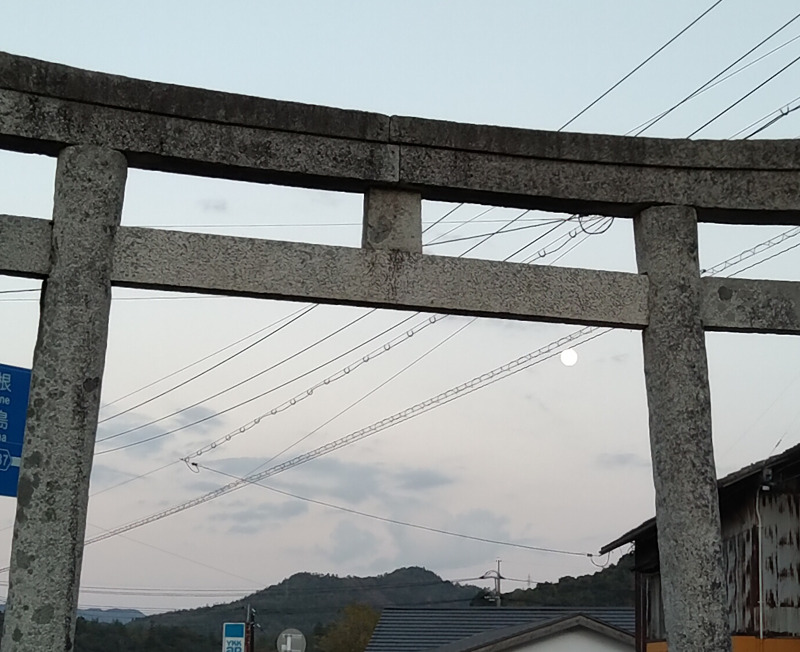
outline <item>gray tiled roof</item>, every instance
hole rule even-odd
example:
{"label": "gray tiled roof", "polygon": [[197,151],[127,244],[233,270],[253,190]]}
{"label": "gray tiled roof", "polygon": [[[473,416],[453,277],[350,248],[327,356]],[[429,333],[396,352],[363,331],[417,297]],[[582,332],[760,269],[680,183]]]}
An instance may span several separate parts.
{"label": "gray tiled roof", "polygon": [[444,608],[410,608],[388,607],[383,610],[366,652],[420,652],[434,648],[487,631],[528,624],[538,624],[576,614],[582,614],[621,630],[633,633],[635,628],[634,608],[563,607],[498,608],[494,607]]}

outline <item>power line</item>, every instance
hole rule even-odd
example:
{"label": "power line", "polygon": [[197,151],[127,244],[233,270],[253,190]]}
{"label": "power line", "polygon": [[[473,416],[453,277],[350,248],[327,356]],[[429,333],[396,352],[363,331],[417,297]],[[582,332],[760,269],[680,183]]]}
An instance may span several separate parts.
{"label": "power line", "polygon": [[7,294],[24,293],[39,292],[41,288],[28,288],[24,289],[20,289],[0,290],[0,294]]}
{"label": "power line", "polygon": [[239,477],[204,465],[192,463],[199,468],[204,469],[240,482],[254,485],[275,493],[328,508],[387,523],[420,530],[468,540],[539,552],[586,557],[592,557],[593,553],[579,552],[531,545],[486,538],[399,520],[368,513],[328,502],[310,498],[263,484],[257,481]]}
{"label": "power line", "polygon": [[790,239],[800,235],[800,226],[789,229],[775,237],[764,241],[744,250],[738,254],[727,259],[710,268],[701,270],[701,274],[707,276],[716,276],[721,272],[742,262],[774,247]]}
{"label": "power line", "polygon": [[[247,481],[258,481],[310,461],[373,435],[381,431],[417,416],[530,367],[558,354],[558,349],[567,344],[577,346],[597,337],[606,332],[594,333],[597,327],[585,327],[547,345],[493,370],[483,374],[402,411],[299,456],[253,475],[247,477]],[[95,543],[181,512],[224,495],[244,485],[238,482],[233,482],[216,490],[131,523],[115,528],[85,541],[85,545]]]}
{"label": "power line", "polygon": [[[778,113],[773,118],[753,131],[744,138],[744,140],[748,140],[772,126],[790,114],[797,110],[800,106],[790,107],[791,103],[795,102],[800,99],[800,96],[794,99],[784,107],[771,113]],[[773,114],[769,114],[757,122],[759,122]]]}
{"label": "power line", "polygon": [[726,108],[701,126],[693,131],[687,138],[691,138],[717,120],[770,82],[797,63],[800,59],[800,56],[798,56],[743,96],[731,104]]}
{"label": "power line", "polygon": [[465,204],[462,202],[455,206],[454,208],[447,212],[424,229],[422,230],[422,234],[425,234],[426,232],[440,223],[455,212]]}
{"label": "power line", "polygon": [[[639,126],[631,131],[636,131],[635,136],[639,136],[648,130],[675,110],[701,93],[713,87],[715,82],[726,73],[767,42],[790,25],[800,17],[800,12],[793,17],[738,58],[691,93],[662,113]],[[761,59],[756,59],[751,65]],[[739,70],[745,70],[747,65]],[[779,47],[784,47],[787,43]],[[781,48],[776,48],[773,52]]]}
{"label": "power line", "polygon": [[456,336],[472,323],[468,322],[460,327],[452,333],[385,380],[319,426],[294,442],[255,468],[250,475],[298,445],[368,398],[415,365]]}
{"label": "power line", "polygon": [[[512,220],[499,229],[492,233],[485,234],[482,236],[480,241],[474,244],[461,254],[460,257],[463,257],[475,250],[493,237],[509,231],[508,227],[515,223],[531,211],[526,209],[513,218]],[[518,227],[520,230],[528,227]]]}
{"label": "power line", "polygon": [[[234,437],[244,433],[251,428],[257,425],[262,418],[266,416],[266,413],[238,429],[204,447],[193,454],[182,459],[186,462],[216,447],[229,441]],[[253,472],[264,466],[294,447],[318,431],[323,427],[327,425],[373,393],[376,390],[373,390],[367,394],[331,419],[330,419],[314,430],[297,440],[289,446],[260,465]],[[277,410],[275,409],[269,412],[269,415],[273,415],[277,412],[287,408],[289,406],[294,405],[295,400],[299,401],[311,395],[311,391],[322,385],[324,381],[300,394],[293,399],[282,404]],[[447,338],[452,337],[463,331],[467,327],[476,321],[478,318],[471,318],[468,322],[455,333]],[[599,233],[603,233],[607,230],[607,226],[603,231],[593,232],[586,231],[581,222],[580,229],[585,233],[584,240],[590,235]],[[411,365],[407,366],[389,380],[394,379],[418,361],[416,361]],[[559,226],[560,224],[548,231],[548,232],[536,238],[533,242],[536,242]],[[369,355],[363,358],[358,364],[365,363],[370,359]],[[433,323],[437,318],[435,314],[428,319]],[[344,373],[348,373],[350,367],[346,367]],[[413,332],[413,329],[406,334],[410,336]],[[385,381],[378,389],[390,381]],[[334,380],[335,376],[325,380]],[[432,351],[433,349],[422,356],[423,357]],[[385,344],[383,349],[388,350]],[[503,260],[509,260],[510,256]],[[561,248],[560,247],[554,250],[555,251]],[[562,254],[559,259],[564,255],[566,254]],[[382,352],[378,349],[378,353]]]}
{"label": "power line", "polygon": [[[498,207],[491,206],[467,220],[449,229],[445,232],[435,237],[430,241],[423,243],[423,247],[427,247],[439,244],[441,240],[451,233],[452,233],[467,225],[480,221],[477,219],[487,214]],[[505,223],[508,220],[501,220]],[[446,221],[445,224],[449,224]]]}
{"label": "power line", "polygon": [[739,274],[776,257],[796,248],[800,246],[800,243],[796,243],[792,245],[781,251],[771,255],[759,261],[737,271],[731,274],[730,276],[734,276]]}
{"label": "power line", "polygon": [[[218,368],[242,354],[260,344],[302,318],[318,307],[318,304],[314,304],[300,311],[287,321],[265,335],[236,352],[189,378],[149,398],[110,416],[100,419],[98,423],[104,423],[111,420],[128,413],[183,387],[213,370]],[[114,435],[103,439],[99,439],[100,442],[120,435]],[[184,409],[189,409],[199,404],[197,403]],[[178,413],[174,413],[167,416],[173,416]],[[151,424],[144,424],[144,427]]]}
{"label": "power line", "polygon": [[[800,99],[800,95],[777,109],[773,110],[742,128],[733,134],[727,139],[731,140],[734,139],[746,131],[775,115],[781,116],[790,105]],[[758,129],[746,137],[747,140],[760,131],[774,123],[776,121],[772,120],[767,126]]]}
{"label": "power line", "polygon": [[559,133],[598,103],[634,74],[675,41],[704,17],[721,3],[723,0],[717,0],[713,4],[643,61],[620,79],[593,101],[586,106],[558,129]]}
{"label": "power line", "polygon": [[225,346],[181,368],[167,374],[136,389],[126,394],[104,404],[101,408],[102,410],[122,401],[127,398],[183,372],[257,335],[275,326],[285,320],[290,319],[305,309],[305,307],[301,307],[300,309],[265,326],[254,331],[248,335]]}
{"label": "power line", "polygon": [[[202,447],[193,453],[183,458],[182,461],[187,462],[192,459],[212,450],[225,443],[235,437],[258,425],[264,417],[271,416],[296,404],[300,401],[310,396],[320,386],[333,382],[338,378],[342,378],[341,374],[348,374],[354,368],[371,359],[374,359],[375,355],[381,353],[380,349],[367,355],[353,365],[349,365],[339,372],[302,392],[288,401],[257,417],[246,424],[211,442]],[[167,464],[129,479],[100,491],[97,494],[119,487],[169,467],[182,460],[176,460]],[[300,376],[301,377],[319,369],[336,359],[343,357],[361,346],[360,345],[326,363],[317,367],[309,372]],[[416,332],[418,332],[426,324],[418,324],[405,334],[409,337]],[[396,339],[383,345],[383,350],[388,351],[396,343]],[[428,318],[431,323],[439,319],[445,318],[448,315],[440,316],[435,315]],[[376,339],[395,327],[390,328],[365,343]],[[282,451],[278,455],[282,454],[300,442],[298,441]],[[554,230],[552,229],[541,236],[537,237],[533,242],[537,241]],[[404,320],[394,326],[398,326],[408,320]],[[504,260],[508,260],[516,254],[513,254]],[[267,463],[275,459],[274,455]],[[546,252],[540,252],[541,255],[546,255]],[[417,313],[416,313],[407,319],[413,318]],[[474,317],[469,323],[475,322]],[[288,383],[284,383],[281,387],[285,386]],[[581,223],[581,229],[585,230]],[[301,441],[307,437],[302,437]],[[561,225],[557,225],[556,228]]]}
{"label": "power line", "polygon": [[[358,361],[349,365],[290,399],[253,419],[250,423],[213,442],[207,448],[214,448],[223,441],[230,441],[235,434],[242,433],[265,418],[286,410],[313,395],[316,389],[334,382],[348,375],[356,368],[392,349],[399,343],[405,340],[445,317],[435,315],[418,324],[402,335],[395,338],[378,349],[364,356]],[[121,446],[96,453],[98,455],[125,449],[163,437],[215,418],[283,388],[349,354],[414,318],[419,313],[415,313],[341,354],[293,378],[235,405],[198,420],[150,437]]]}
{"label": "power line", "polygon": [[[482,244],[488,239],[497,235],[506,234],[543,227],[552,224],[557,224],[559,227],[573,218],[565,218],[559,219],[542,220],[538,223],[521,226],[510,229],[504,228],[489,232],[445,240],[438,240],[434,242],[426,243],[426,247],[436,246],[477,239],[484,239],[460,255],[460,257],[465,255]],[[504,223],[507,226],[516,222],[524,215],[531,211],[527,210],[509,222]]]}
{"label": "power line", "polygon": [[[348,323],[293,354],[245,379],[197,402],[162,417],[96,440],[100,443],[131,433],[182,413],[190,409],[231,391],[264,374],[290,361],[347,329],[377,310],[372,309],[360,315]],[[206,417],[193,423],[184,425],[180,429],[188,428],[216,417],[244,404],[241,403],[235,406]],[[315,308],[317,303],[304,313],[280,328],[282,328],[289,325]],[[249,402],[264,395],[263,393],[245,403]]]}

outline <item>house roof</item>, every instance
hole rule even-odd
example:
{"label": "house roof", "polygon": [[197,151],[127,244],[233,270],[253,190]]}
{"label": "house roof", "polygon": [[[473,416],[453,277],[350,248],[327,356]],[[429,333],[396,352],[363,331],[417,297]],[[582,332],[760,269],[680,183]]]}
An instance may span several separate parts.
{"label": "house roof", "polygon": [[[634,608],[572,607],[541,607],[519,608],[474,607],[462,608],[412,608],[386,607],[383,612],[365,652],[420,652],[436,649],[449,644],[494,630],[524,629],[542,625],[577,615],[582,615],[623,632],[633,633],[635,628]],[[514,634],[506,631],[506,637]]]}
{"label": "house roof", "polygon": [[[723,496],[726,491],[731,490],[761,474],[767,468],[785,466],[800,463],[800,443],[781,453],[753,463],[727,475],[718,480],[718,488]],[[623,545],[633,542],[644,534],[656,529],[656,518],[651,518],[604,546],[600,551],[601,555],[608,553]]]}
{"label": "house roof", "polygon": [[486,632],[435,648],[428,652],[502,652],[513,649],[517,646],[526,644],[565,632],[577,629],[589,630],[628,645],[633,649],[635,642],[634,635],[583,614],[576,614],[531,625],[514,626]]}

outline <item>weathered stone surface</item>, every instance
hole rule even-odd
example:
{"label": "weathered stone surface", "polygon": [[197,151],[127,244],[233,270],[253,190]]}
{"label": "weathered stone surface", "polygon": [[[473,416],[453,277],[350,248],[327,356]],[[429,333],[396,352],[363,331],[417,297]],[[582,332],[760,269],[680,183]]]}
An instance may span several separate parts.
{"label": "weathered stone surface", "polygon": [[794,140],[749,140],[745,141],[672,139],[547,131],[461,123],[412,117],[393,116],[391,120],[390,141],[397,144],[564,161],[673,168],[751,170],[800,170],[800,145]]}
{"label": "weathered stone surface", "polygon": [[655,204],[693,205],[702,221],[763,224],[800,224],[800,171],[717,170],[615,163],[603,164],[514,156],[491,153],[401,145],[400,183],[419,189],[424,198],[443,201],[508,205],[523,208],[582,214],[596,214],[633,217],[644,207]]}
{"label": "weathered stone surface", "polygon": [[362,247],[370,250],[381,249],[403,251],[422,254],[421,198],[418,193],[372,188],[365,193],[362,235]]}
{"label": "weathered stone surface", "polygon": [[118,233],[112,281],[117,285],[155,289],[224,293],[236,295],[489,316],[528,320],[642,327],[646,322],[647,280],[636,274],[539,266],[412,254],[395,251],[368,251],[352,248],[258,240],[225,236],[123,227]]}
{"label": "weathered stone surface", "polygon": [[398,153],[396,147],[372,142],[195,120],[23,94],[14,91],[0,90],[0,146],[10,149],[54,155],[63,145],[92,144],[123,151],[131,166],[140,168],[336,190],[365,190],[372,182],[395,182],[398,174]]}
{"label": "weathered stone surface", "polygon": [[50,247],[52,222],[48,220],[6,215],[0,215],[0,273],[15,276],[21,276],[37,278],[44,278],[50,270]]}
{"label": "weathered stone surface", "polygon": [[0,52],[0,88],[101,106],[106,106],[203,121],[354,139],[387,141],[389,132],[389,117],[380,114],[268,99],[183,86],[167,84],[84,70],[68,66]]}
{"label": "weathered stone surface", "polygon": [[72,650],[90,478],[106,347],[110,298],[110,280],[115,232],[120,220],[127,167],[122,154],[93,147],[76,147],[63,150],[57,168],[52,236],[52,267],[44,286],[40,327],[35,351],[24,448],[22,456],[11,558],[10,581],[2,641],[2,652],[68,651]]}
{"label": "weathered stone surface", "polygon": [[[704,328],[711,331],[800,334],[800,282],[717,278],[703,278],[701,282],[701,315]],[[41,278],[46,277],[50,267],[50,245],[51,221],[40,219],[0,215],[0,274]],[[291,258],[294,246],[303,249],[302,258],[314,257],[320,259],[335,258],[340,254],[360,258],[351,249],[335,248],[330,252],[325,252],[326,247],[321,245],[310,246],[314,253],[305,251],[306,246],[290,243],[284,246],[273,243],[266,246],[273,250],[285,250]],[[638,305],[623,321],[629,326],[640,327],[645,324],[642,308]],[[135,285],[152,284],[153,278],[148,276],[137,281],[131,278],[137,274],[128,268],[122,278],[114,278]],[[124,228],[123,244],[117,243],[117,256],[119,260],[130,260],[132,256],[124,252],[129,230]],[[455,265],[500,265],[487,261],[463,261]],[[426,260],[440,261],[436,265],[446,265],[449,259],[425,256]],[[287,295],[280,288],[270,287],[270,296]],[[497,283],[505,284],[500,272],[491,274]],[[292,265],[292,273],[303,273],[302,265]],[[235,292],[234,281],[229,281],[226,286],[230,292]],[[136,252],[143,247],[136,237]],[[625,293],[624,285],[612,291]],[[522,319],[531,319],[530,310],[526,312]],[[297,300],[307,300],[307,295],[298,295]],[[451,307],[457,303],[454,299],[447,303]],[[252,286],[248,286],[246,294],[253,292]],[[570,288],[574,288],[576,281],[572,279]],[[195,267],[200,269],[202,263],[198,261]],[[205,289],[214,290],[212,283]],[[208,283],[199,278],[197,283]],[[188,248],[183,255],[190,255]],[[169,287],[175,289],[173,282]]]}
{"label": "weathered stone surface", "polygon": [[701,283],[702,301],[702,319],[705,330],[741,332],[788,334],[800,334],[800,282],[720,278],[704,278]]}
{"label": "weathered stone surface", "polygon": [[656,498],[656,512],[664,610],[668,646],[671,652],[730,652],[731,644],[726,608],[720,518],[712,440],[710,395],[704,332],[700,316],[700,283],[696,216],[692,209],[673,206],[647,209],[633,222],[639,270],[649,277],[649,323],[642,333],[649,416],[651,451]]}
{"label": "weathered stone surface", "polygon": [[63,145],[89,143],[121,150],[133,167],[344,191],[363,191],[376,185],[420,192],[423,198],[459,202],[477,202],[561,212],[592,213],[631,217],[647,206],[666,204],[692,205],[702,221],[763,224],[800,224],[800,144],[796,141],[693,141],[547,132],[397,117],[268,100],[107,75],[0,53],[0,147],[55,155]]}

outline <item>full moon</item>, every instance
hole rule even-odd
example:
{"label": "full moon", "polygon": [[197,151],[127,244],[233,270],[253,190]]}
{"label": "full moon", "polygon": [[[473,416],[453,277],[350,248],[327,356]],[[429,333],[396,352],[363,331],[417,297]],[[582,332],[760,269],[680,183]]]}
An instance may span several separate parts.
{"label": "full moon", "polygon": [[560,353],[560,359],[563,365],[570,367],[576,364],[578,360],[578,355],[575,350],[570,348],[565,350]]}

